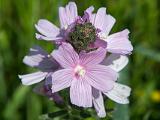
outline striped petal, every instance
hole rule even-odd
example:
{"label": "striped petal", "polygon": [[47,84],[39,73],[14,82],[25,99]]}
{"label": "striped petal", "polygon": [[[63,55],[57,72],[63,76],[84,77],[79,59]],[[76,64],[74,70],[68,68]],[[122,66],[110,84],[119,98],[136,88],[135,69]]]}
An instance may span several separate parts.
{"label": "striped petal", "polygon": [[47,74],[46,72],[37,72],[33,73],[24,75],[19,75],[19,77],[21,80],[23,85],[30,85],[40,82],[45,79],[45,78]]}
{"label": "striped petal", "polygon": [[106,111],[105,110],[103,97],[101,92],[98,90],[94,88],[92,90],[93,99],[93,103],[96,110],[98,116],[102,118],[104,118],[106,115]]}
{"label": "striped petal", "polygon": [[78,80],[73,80],[70,88],[70,95],[71,103],[78,106],[83,107],[92,107],[92,97],[91,86],[86,82],[84,81],[86,80],[80,79]]}

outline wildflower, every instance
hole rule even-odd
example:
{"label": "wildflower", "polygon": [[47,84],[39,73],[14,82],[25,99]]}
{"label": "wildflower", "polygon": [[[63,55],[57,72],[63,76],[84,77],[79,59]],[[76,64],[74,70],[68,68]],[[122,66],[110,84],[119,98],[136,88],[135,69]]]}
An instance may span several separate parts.
{"label": "wildflower", "polygon": [[98,90],[105,92],[112,90],[115,82],[116,81],[118,76],[116,72],[110,68],[106,66],[98,64],[104,59],[106,54],[106,50],[102,48],[98,48],[97,50],[87,53],[86,52],[82,52],[78,55],[70,44],[66,43],[62,43],[58,50],[54,50],[52,54],[52,55],[56,61],[60,64],[63,69],[57,71],[52,74],[52,93],[57,92],[63,89],[70,87],[70,95],[71,103],[82,107],[91,107],[92,105],[92,89],[95,88]]}
{"label": "wildflower", "polygon": [[36,28],[41,34],[36,33],[37,40],[38,39],[42,39],[50,41],[55,41],[55,43],[68,42],[75,48],[78,53],[82,50],[90,51],[95,48],[102,47],[106,48],[108,52],[122,54],[129,54],[132,52],[133,48],[128,38],[129,31],[128,29],[122,30],[124,31],[119,32],[109,35],[109,33],[114,24],[116,20],[110,15],[106,14],[106,8],[102,8],[104,7],[98,9],[97,13],[92,13],[94,9],[93,5],[90,7],[85,11],[83,16],[78,16],[76,3],[72,2],[68,2],[70,3],[64,8],[65,7],[60,7],[59,10],[59,16],[61,28],[59,28],[54,25],[50,22],[46,20],[42,19],[38,21],[38,22],[35,26]]}
{"label": "wildflower", "polygon": [[45,79],[46,77],[46,85],[48,81],[49,82],[51,78],[50,77],[53,72],[57,69],[59,68],[59,66],[53,58],[46,53],[43,49],[38,46],[35,47],[31,48],[30,51],[29,55],[28,55],[24,57],[23,61],[26,65],[40,69],[40,71],[29,74],[23,75],[19,75],[19,77],[24,85],[31,85],[39,82]]}
{"label": "wildflower", "polygon": [[[97,13],[93,13],[94,8],[91,6],[85,11],[83,16],[78,16],[76,3],[72,2],[68,2],[70,3],[64,7],[59,7],[60,28],[59,28],[47,20],[43,19],[39,20],[35,26],[39,33],[36,33],[36,38],[54,42],[58,45],[58,49],[53,51],[50,56],[39,47],[33,48],[30,50],[30,54],[24,58],[23,62],[28,65],[40,69],[40,71],[35,73],[24,75],[19,75],[19,78],[21,78],[24,85],[29,85],[40,82],[45,79],[44,86],[38,88],[43,88],[36,91],[42,93],[51,99],[55,93],[66,88],[70,87],[70,95],[71,103],[78,106],[83,107],[92,107],[93,104],[95,108],[99,117],[105,117],[106,115],[103,98],[103,94],[114,101],[121,104],[125,104],[129,103],[128,97],[130,94],[131,88],[125,85],[116,82],[118,76],[118,72],[124,68],[128,62],[128,58],[124,55],[131,54],[133,48],[128,38],[129,31],[128,29],[109,35],[110,32],[115,22],[115,18],[110,15],[106,14],[106,8],[99,8]],[[110,55],[106,57],[106,52],[112,53]]]}

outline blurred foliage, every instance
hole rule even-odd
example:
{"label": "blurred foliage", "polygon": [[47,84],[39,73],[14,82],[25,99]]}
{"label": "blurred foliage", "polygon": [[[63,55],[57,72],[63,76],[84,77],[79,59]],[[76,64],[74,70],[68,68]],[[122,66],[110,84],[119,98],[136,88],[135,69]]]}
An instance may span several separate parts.
{"label": "blurred foliage", "polygon": [[[50,52],[54,47],[48,42],[35,40],[35,31],[34,24],[41,18],[47,19],[53,22],[54,24],[59,25],[58,18],[58,7],[66,4],[69,0],[0,0],[0,120],[28,120],[49,119],[49,115],[53,117],[54,120],[62,120],[62,116],[65,116],[69,120],[75,119],[80,120],[96,120],[98,119],[93,109],[80,110],[76,108],[72,108],[72,113],[63,114],[66,110],[61,109],[53,102],[44,97],[37,95],[31,91],[33,86],[26,87],[21,85],[21,83],[17,76],[19,74],[32,72],[33,70],[22,63],[22,59],[27,53],[30,47],[36,44],[40,45]],[[130,105],[119,105],[107,99],[105,102],[106,108],[113,108],[115,105],[115,110],[111,113],[109,111],[107,117],[102,120],[160,120],[160,54],[160,44],[159,40],[160,36],[160,1],[158,0],[74,0],[77,4],[80,15],[82,15],[84,10],[91,5],[95,6],[96,10],[100,7],[107,7],[107,12],[115,17],[117,21],[112,31],[113,32],[119,31],[128,28],[131,32],[130,39],[134,46],[134,51],[130,58],[130,62],[126,69],[122,73],[120,77],[120,82],[130,85],[132,88],[132,94],[130,98]]]}

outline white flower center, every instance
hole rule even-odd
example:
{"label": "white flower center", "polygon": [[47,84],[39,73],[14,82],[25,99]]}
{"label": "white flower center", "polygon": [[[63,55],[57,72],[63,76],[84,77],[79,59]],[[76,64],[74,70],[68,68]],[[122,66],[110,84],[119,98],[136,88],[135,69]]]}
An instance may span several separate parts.
{"label": "white flower center", "polygon": [[80,76],[83,77],[85,75],[86,71],[87,70],[83,69],[85,68],[79,65],[77,65],[74,70],[76,76]]}

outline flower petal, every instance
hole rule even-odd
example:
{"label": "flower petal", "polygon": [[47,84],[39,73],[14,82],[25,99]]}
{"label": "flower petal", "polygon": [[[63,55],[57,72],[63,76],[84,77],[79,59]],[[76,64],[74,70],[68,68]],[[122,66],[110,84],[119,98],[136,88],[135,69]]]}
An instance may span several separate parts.
{"label": "flower petal", "polygon": [[106,15],[105,18],[104,23],[102,27],[102,32],[106,34],[107,37],[110,32],[112,28],[116,21],[115,18],[114,18],[110,15]]}
{"label": "flower petal", "polygon": [[128,104],[129,102],[128,98],[126,98],[130,95],[131,89],[130,87],[117,83],[115,83],[113,89],[110,91],[104,93],[107,97],[118,103],[123,104]]}
{"label": "flower petal", "polygon": [[102,30],[102,27],[104,23],[106,15],[106,8],[102,7],[103,8],[99,8],[97,12],[94,25],[95,25],[95,27],[101,30]]}
{"label": "flower petal", "polygon": [[51,39],[52,40],[61,38],[60,37],[60,29],[47,20],[43,19],[40,19],[36,25],[35,26],[38,31],[42,34],[41,36],[37,34],[36,37],[39,39],[43,39],[50,40]]}
{"label": "flower petal", "polygon": [[72,74],[72,70],[68,69],[61,69],[63,70],[59,70],[53,73],[52,76],[52,93],[54,93],[66,88],[70,86],[71,84],[72,78],[73,78]]}
{"label": "flower petal", "polygon": [[61,27],[62,28],[66,28],[66,26],[70,25],[72,23],[76,20],[76,18],[78,15],[77,11],[77,7],[75,3],[73,2],[69,2],[68,6],[67,4],[65,8],[64,7],[60,7],[59,10],[59,16]]}
{"label": "flower petal", "polygon": [[86,75],[85,78],[88,83],[95,88],[101,91],[106,92],[112,89],[115,81],[117,80],[118,75],[115,71],[108,67],[103,65],[97,65],[93,64],[92,66],[87,67],[86,71]]}
{"label": "flower petal", "polygon": [[49,57],[47,53],[40,47],[38,46],[34,46],[36,47],[31,48],[29,53],[28,55],[24,57],[23,62],[27,65],[28,65],[32,67],[36,67],[42,70],[51,70],[53,71],[59,67],[59,66],[54,59]]}
{"label": "flower petal", "polygon": [[106,34],[106,37],[108,35],[112,28],[116,20],[111,15],[107,15],[106,12],[106,8],[102,7],[103,8],[99,8],[97,12],[96,17],[94,14],[90,15],[91,17],[91,21],[95,26],[95,27],[99,29],[104,33]]}
{"label": "flower petal", "polygon": [[75,66],[78,62],[79,61],[79,57],[78,55],[70,44],[66,43],[62,43],[61,47],[60,45],[58,50],[54,50],[51,55],[52,55],[57,62],[64,68],[71,68]]}
{"label": "flower petal", "polygon": [[85,52],[81,52],[79,56],[80,56],[80,64],[88,66],[89,65],[97,64],[101,62],[102,62],[106,55],[106,50],[102,48],[98,48],[97,50],[87,53]]}
{"label": "flower petal", "polygon": [[94,8],[95,7],[91,6],[84,11],[89,15],[89,17],[90,21],[91,20],[91,16],[93,11],[94,11]]}
{"label": "flower petal", "polygon": [[57,41],[59,40],[59,41],[63,39],[62,37],[47,37],[43,35],[36,33],[36,38],[39,40],[54,41],[54,40]]}
{"label": "flower petal", "polygon": [[92,97],[91,86],[86,82],[84,81],[86,80],[80,79],[75,79],[74,81],[73,79],[70,89],[70,95],[71,103],[78,106],[83,107],[92,107]]}
{"label": "flower petal", "polygon": [[101,64],[105,65],[111,68],[117,72],[119,72],[128,64],[129,60],[127,56],[116,54],[112,54],[108,56],[103,60],[103,62]]}
{"label": "flower petal", "polygon": [[45,72],[37,72],[33,73],[24,75],[19,75],[19,77],[21,80],[23,85],[31,85],[37,83],[41,81],[46,77],[47,73]]}
{"label": "flower petal", "polygon": [[92,88],[93,102],[94,106],[96,110],[97,114],[100,118],[104,118],[106,115],[106,111],[105,110],[103,97],[100,91],[94,88]]}
{"label": "flower petal", "polygon": [[105,40],[107,43],[107,50],[112,53],[125,54],[130,54],[133,49],[133,45],[132,47],[130,40],[129,42],[128,37],[129,31],[126,29],[120,32],[116,33],[115,33],[107,37],[107,39]]}

